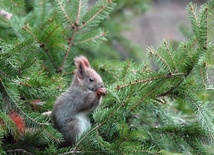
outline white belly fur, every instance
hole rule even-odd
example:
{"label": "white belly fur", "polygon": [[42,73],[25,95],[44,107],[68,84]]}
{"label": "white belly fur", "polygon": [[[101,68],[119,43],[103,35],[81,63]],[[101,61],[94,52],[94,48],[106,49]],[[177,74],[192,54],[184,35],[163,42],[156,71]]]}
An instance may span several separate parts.
{"label": "white belly fur", "polygon": [[76,117],[78,118],[79,122],[78,121],[79,127],[79,131],[80,131],[78,135],[78,139],[85,131],[87,131],[91,126],[90,122],[86,114],[82,113],[80,115],[79,113]]}

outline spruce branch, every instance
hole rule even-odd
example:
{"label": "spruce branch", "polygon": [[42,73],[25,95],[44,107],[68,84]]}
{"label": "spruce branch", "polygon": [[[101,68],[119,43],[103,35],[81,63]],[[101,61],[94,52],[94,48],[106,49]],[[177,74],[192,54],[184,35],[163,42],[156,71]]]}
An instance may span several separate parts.
{"label": "spruce branch", "polygon": [[22,29],[28,32],[36,41],[40,46],[40,48],[42,48],[45,52],[52,64],[56,71],[57,71],[57,67],[58,68],[53,58],[52,57],[52,56],[49,51],[50,50],[46,47],[46,43],[47,41],[55,31],[58,27],[57,25],[48,35],[45,39],[44,42],[40,41],[33,33],[28,27],[29,26],[23,26]]}
{"label": "spruce branch", "polygon": [[3,8],[12,13],[22,11],[24,9],[25,5],[24,0],[1,0],[1,4],[0,2],[1,8]]}
{"label": "spruce branch", "polygon": [[[99,7],[101,8],[88,19],[85,21],[83,21],[83,23],[80,27],[79,25],[79,29],[81,29],[87,25],[91,22],[96,20],[97,17],[102,16],[102,11],[104,14],[106,10],[110,8],[108,7],[112,4],[113,4],[112,0],[107,0],[109,1],[106,0],[105,4],[102,6]],[[97,7],[98,9],[99,4]]]}
{"label": "spruce branch", "polygon": [[81,11],[82,7],[81,9],[82,4],[82,0],[79,0],[78,9],[77,17],[75,23],[75,25],[79,25],[80,17]]}
{"label": "spruce branch", "polygon": [[204,12],[206,16],[206,30],[205,28],[206,32],[206,38],[205,45],[204,49],[207,50],[208,48],[208,7],[207,5]]}
{"label": "spruce branch", "polygon": [[56,71],[57,73],[57,66],[55,62],[50,53],[48,48],[46,48],[45,44],[41,44],[40,47],[44,49],[45,52],[52,64]]}
{"label": "spruce branch", "polygon": [[198,31],[199,23],[196,12],[194,9],[195,8],[193,4],[194,3],[189,3],[188,6],[189,14],[193,29],[193,30],[196,35],[197,37],[198,35],[198,33],[199,29]]}
{"label": "spruce branch", "polygon": [[106,152],[107,151],[94,151],[86,150],[88,151],[83,151],[71,150],[73,151],[69,151],[64,153],[57,154],[60,155],[69,155],[74,154],[72,155],[81,154],[90,154],[88,153],[93,154],[102,154]]}
{"label": "spruce branch", "polygon": [[30,30],[28,25],[24,26],[23,25],[22,29],[29,33],[36,41],[36,42],[40,44],[40,43],[39,39],[35,36],[31,30]]}
{"label": "spruce branch", "polygon": [[167,95],[175,95],[173,94],[172,94],[175,89],[184,81],[182,79],[181,81],[176,84],[176,85],[172,87],[168,90],[167,91],[162,93],[157,96],[159,97],[163,97]]}
{"label": "spruce branch", "polygon": [[[3,72],[5,71],[0,70],[0,74],[4,76],[6,78],[8,78],[8,75]],[[1,80],[1,79],[0,78],[0,80]]]}
{"label": "spruce branch", "polygon": [[62,63],[60,67],[57,71],[58,73],[62,72],[65,64],[69,55],[71,49],[73,45],[73,41],[76,33],[77,33],[78,28],[75,26],[74,25],[74,29],[70,38],[69,39],[69,45],[68,49],[67,49],[63,59]]}
{"label": "spruce branch", "polygon": [[106,33],[105,32],[101,32],[99,35],[89,38],[88,38],[85,40],[84,40],[77,42],[73,43],[73,45],[76,45],[85,43],[96,40],[105,36],[106,36]]}
{"label": "spruce branch", "polygon": [[12,150],[7,150],[5,151],[9,154],[20,154],[31,155],[35,155],[23,149],[14,149]]}
{"label": "spruce branch", "polygon": [[130,60],[127,65],[124,67],[124,71],[121,77],[126,77],[130,68],[131,64]]}
{"label": "spruce branch", "polygon": [[15,7],[20,7],[20,5],[13,0],[9,0],[14,4]]}
{"label": "spruce branch", "polygon": [[[198,14],[197,14],[195,9],[194,11],[195,6],[191,3],[189,3],[188,7],[190,19],[192,24],[193,30],[201,48],[201,49],[206,50],[207,50],[208,46],[208,6],[206,5],[201,6],[201,7]],[[196,17],[199,16],[199,18]]]}
{"label": "spruce branch", "polygon": [[[189,45],[186,44],[182,45],[182,46],[181,50],[184,51],[187,56],[190,60],[192,62],[193,62],[193,58],[191,56],[190,51],[189,53],[188,49],[189,51],[188,46]],[[193,45],[192,43],[191,47],[195,46]],[[196,43],[196,40],[195,41]]]}
{"label": "spruce branch", "polygon": [[201,46],[200,45],[201,49],[206,50],[207,50],[208,46],[208,6],[206,5],[204,5],[200,7],[198,15],[199,17],[199,35],[201,36],[197,36],[198,38],[198,40]]}
{"label": "spruce branch", "polygon": [[178,72],[178,69],[177,68],[174,60],[171,52],[168,46],[168,44],[165,40],[164,45],[166,48],[172,62],[174,66],[175,71]]}
{"label": "spruce branch", "polygon": [[153,89],[146,94],[136,103],[130,108],[130,112],[131,111],[134,109],[142,102],[147,98],[153,94],[156,90],[158,90],[159,87],[157,87]]}
{"label": "spruce branch", "polygon": [[200,67],[200,75],[204,88],[207,89],[206,83],[204,78],[203,71]]}
{"label": "spruce branch", "polygon": [[127,84],[121,85],[117,85],[115,89],[119,90],[123,88],[130,87],[132,85],[143,84],[141,83],[145,84],[151,82],[153,82],[157,80],[163,79],[167,79],[179,76],[185,76],[189,74],[185,73],[175,73],[169,74],[171,73],[163,75],[162,75],[146,79],[138,80],[131,82]]}
{"label": "spruce branch", "polygon": [[[104,0],[102,1],[97,3],[97,4],[94,8],[96,9],[90,9],[92,10],[91,12],[89,11],[85,16],[87,20],[83,22],[82,26],[79,22],[85,19],[81,16],[84,15],[83,9],[85,9],[86,4],[85,6],[86,1],[82,0],[79,0],[74,2],[77,8],[73,8],[76,16],[74,20],[74,24],[71,20],[68,14],[66,9],[65,9],[60,1],[61,0],[57,0],[57,2],[64,15],[70,24],[73,30],[71,35],[68,39],[68,42],[69,46],[67,50],[66,51],[61,64],[59,68],[57,69],[57,73],[62,72],[67,60],[71,50],[73,46],[80,46],[95,40],[102,39],[106,34],[105,32],[101,32],[101,33],[95,36],[92,36],[88,38],[84,38],[83,40],[75,40],[76,36],[80,35],[82,34],[77,34],[77,32],[83,32],[80,30],[84,27],[89,27],[88,24],[92,22],[100,23],[97,21],[100,21],[105,18],[113,7],[112,4],[114,3],[111,1],[104,2],[106,1]],[[87,14],[92,15],[88,20],[87,17],[88,17]],[[102,6],[101,5],[105,2],[106,3]],[[97,8],[100,8],[98,11]]]}
{"label": "spruce branch", "polygon": [[2,80],[0,80],[0,87],[2,91],[3,89],[3,96],[6,98],[8,98],[7,102],[12,105],[16,107],[16,108],[21,114],[23,116],[32,122],[33,122],[38,125],[41,126],[45,126],[49,125],[49,123],[45,123],[39,122],[27,115],[18,105],[10,95]]}
{"label": "spruce branch", "polygon": [[148,51],[149,51],[151,56],[153,56],[153,55],[158,57],[167,67],[171,75],[172,71],[169,65],[163,57],[159,54],[157,53],[159,52],[154,51],[154,48],[150,47],[149,46]]}
{"label": "spruce branch", "polygon": [[45,44],[51,36],[56,30],[56,29],[60,27],[57,25],[56,25],[54,29],[48,34],[48,36],[44,39],[43,44]]}
{"label": "spruce branch", "polygon": [[55,138],[53,134],[51,133],[46,129],[44,129],[44,133],[45,131],[47,135],[53,139],[54,139],[55,142],[60,143],[62,141],[59,139]]}
{"label": "spruce branch", "polygon": [[69,23],[73,29],[75,26],[75,25],[71,20],[69,17],[69,16],[63,6],[61,2],[59,1],[61,0],[56,0],[58,4],[61,9],[61,10]]}
{"label": "spruce branch", "polygon": [[[140,150],[136,150],[132,148],[130,151],[125,150],[127,151],[122,150],[124,151],[113,150],[112,152],[114,152],[116,154],[122,154],[122,155],[139,153],[144,154],[148,154],[159,155],[166,152],[162,151],[163,150],[156,152],[158,151]],[[105,151],[89,151],[91,150],[83,151],[79,151],[73,150],[75,151],[70,151],[63,153],[57,154],[60,155],[67,155],[74,154],[72,155],[79,154],[96,154],[94,155],[101,154],[99,155],[104,154],[107,152]]]}
{"label": "spruce branch", "polygon": [[212,111],[211,111],[207,108],[205,108],[205,105],[201,103],[197,96],[188,91],[184,92],[179,94],[183,96],[181,97],[185,97],[188,100],[190,105],[193,109],[197,116],[197,119],[199,123],[200,124],[202,129],[204,129],[207,134],[208,134],[211,141],[213,142],[214,140],[214,127],[213,118]]}

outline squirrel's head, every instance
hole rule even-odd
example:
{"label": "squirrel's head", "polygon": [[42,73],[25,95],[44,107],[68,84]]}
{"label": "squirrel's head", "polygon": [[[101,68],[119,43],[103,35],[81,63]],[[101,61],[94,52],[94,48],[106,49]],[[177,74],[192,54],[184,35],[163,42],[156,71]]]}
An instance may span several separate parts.
{"label": "squirrel's head", "polygon": [[75,79],[74,83],[78,85],[84,89],[87,89],[95,92],[100,96],[105,95],[106,93],[104,86],[104,84],[101,77],[100,76],[95,70],[90,67],[90,64],[87,58],[83,56],[79,56],[74,59],[74,63],[75,63],[77,69],[75,71]]}

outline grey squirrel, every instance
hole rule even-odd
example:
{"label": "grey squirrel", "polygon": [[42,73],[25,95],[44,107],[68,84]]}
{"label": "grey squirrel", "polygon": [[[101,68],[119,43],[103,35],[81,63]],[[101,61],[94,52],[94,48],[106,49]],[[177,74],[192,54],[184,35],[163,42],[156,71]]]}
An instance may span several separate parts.
{"label": "grey squirrel", "polygon": [[103,96],[106,94],[106,89],[104,88],[104,84],[101,77],[95,70],[90,67],[90,64],[86,57],[82,56],[74,58],[74,61],[76,68],[71,86],[69,87],[67,91],[63,93],[60,97],[58,97],[54,105],[52,112],[54,127],[60,131],[64,136],[64,141],[63,146],[73,146],[75,143],[77,138],[81,136],[83,132],[90,128],[90,122],[87,113],[91,112],[97,108],[101,101]]}

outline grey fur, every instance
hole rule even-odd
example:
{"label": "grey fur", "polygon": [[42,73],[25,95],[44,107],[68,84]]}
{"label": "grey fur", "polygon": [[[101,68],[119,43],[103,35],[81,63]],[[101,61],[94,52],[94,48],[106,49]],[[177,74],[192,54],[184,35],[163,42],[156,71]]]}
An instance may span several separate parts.
{"label": "grey fur", "polygon": [[105,90],[103,82],[101,78],[97,72],[91,68],[89,62],[83,55],[79,57],[75,58],[75,64],[77,68],[71,85],[67,91],[63,93],[60,97],[58,97],[55,103],[52,111],[54,126],[57,129],[64,135],[65,143],[61,146],[73,146],[75,143],[77,138],[86,130],[90,127],[90,122],[86,115],[91,112],[97,108],[101,101],[102,96],[105,95]]}

